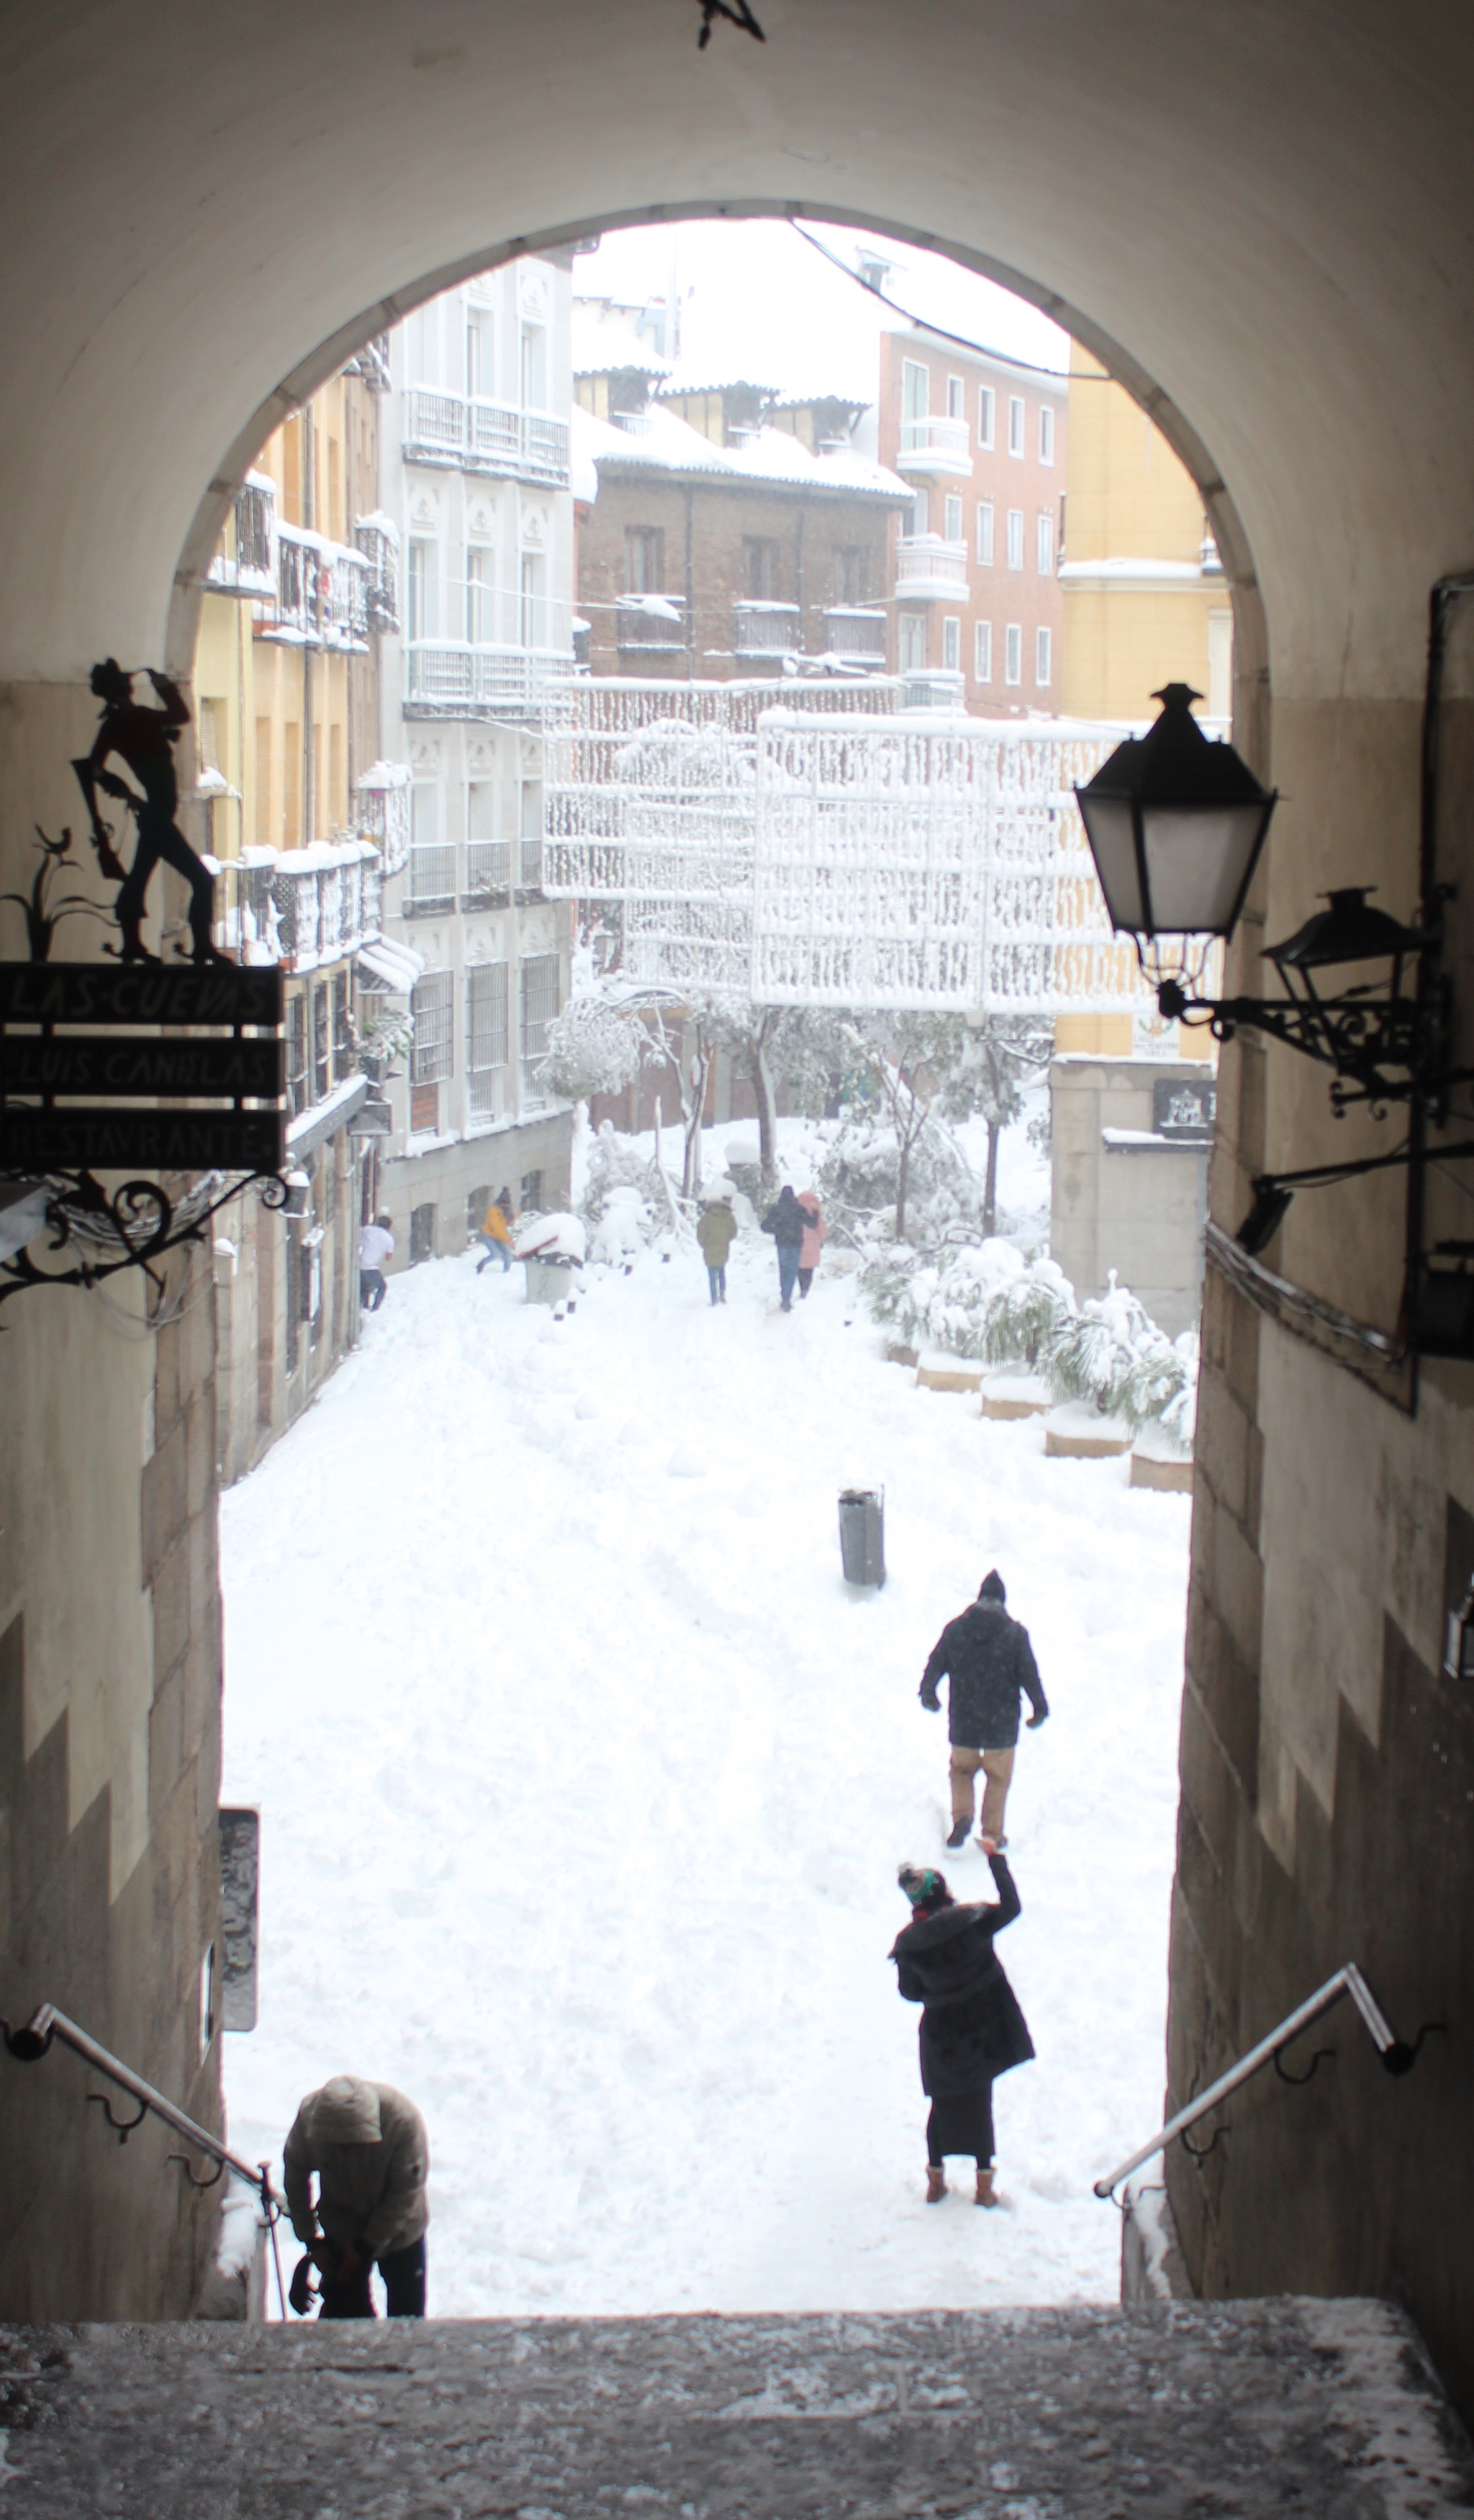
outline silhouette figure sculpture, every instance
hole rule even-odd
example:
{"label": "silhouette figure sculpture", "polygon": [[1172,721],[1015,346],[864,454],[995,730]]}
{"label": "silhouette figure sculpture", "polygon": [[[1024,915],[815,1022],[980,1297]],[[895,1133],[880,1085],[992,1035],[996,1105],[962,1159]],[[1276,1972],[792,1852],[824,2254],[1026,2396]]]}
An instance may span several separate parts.
{"label": "silhouette figure sculpture", "polygon": [[[89,687],[104,703],[98,734],[88,755],[72,762],[91,816],[92,837],[103,874],[120,884],[114,909],[124,940],[116,950],[124,962],[159,960],[145,949],[141,935],[148,884],[161,860],[183,877],[191,890],[189,922],[193,943],[190,959],[203,963],[228,960],[212,943],[213,880],[177,826],[178,794],[173,748],[190,713],[175,682],[152,668],[146,669],[163,707],[141,707],[132,697],[132,677],[111,656],[93,667]],[[136,817],[137,836],[132,866],[125,871],[99,811],[98,790],[129,807]],[[132,787],[107,765],[115,758],[138,784]]]}

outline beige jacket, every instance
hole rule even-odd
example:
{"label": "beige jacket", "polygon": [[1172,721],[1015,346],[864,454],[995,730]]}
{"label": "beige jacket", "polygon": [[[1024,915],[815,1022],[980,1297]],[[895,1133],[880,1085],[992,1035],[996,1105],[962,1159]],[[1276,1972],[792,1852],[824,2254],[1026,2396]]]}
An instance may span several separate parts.
{"label": "beige jacket", "polygon": [[[286,2198],[295,2233],[305,2245],[315,2237],[318,2224],[331,2241],[374,2260],[413,2244],[424,2233],[430,2218],[426,2190],[429,2163],[425,2122],[411,2101],[392,2087],[341,2075],[302,2100],[284,2149]],[[314,2171],[320,2181],[315,2212],[309,2182]]]}

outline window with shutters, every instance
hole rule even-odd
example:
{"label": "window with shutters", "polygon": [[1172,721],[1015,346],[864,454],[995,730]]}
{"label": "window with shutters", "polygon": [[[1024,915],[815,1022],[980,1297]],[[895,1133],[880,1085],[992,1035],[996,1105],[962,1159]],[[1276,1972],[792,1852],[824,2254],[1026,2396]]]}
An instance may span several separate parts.
{"label": "window with shutters", "polygon": [[963,536],[963,504],[960,496],[947,495],[944,503],[944,535],[946,540],[955,543],[961,543]]}
{"label": "window with shutters", "polygon": [[1008,440],[1008,452],[1011,457],[1023,458],[1025,451],[1026,424],[1026,406],[1022,397],[1011,397],[1009,404]]}
{"label": "window with shutters", "polygon": [[943,666],[944,670],[954,672],[960,670],[960,619],[954,616],[945,616],[943,621]]}
{"label": "window with shutters", "polygon": [[469,1108],[474,1119],[495,1116],[495,1073],[506,1066],[508,1052],[508,965],[498,963],[476,966],[468,970],[466,980],[466,1063]]}
{"label": "window with shutters", "polygon": [[559,1012],[559,958],[555,953],[528,958],[521,966],[521,1051],[525,1104],[548,1100],[549,1089],[536,1071],[546,1050],[548,1026]]}
{"label": "window with shutters", "polygon": [[453,974],[447,970],[426,972],[414,986],[411,1002],[414,1028],[411,1055],[411,1082],[415,1087],[435,1085],[451,1077],[453,1064]]}
{"label": "window with shutters", "polygon": [[1049,627],[1039,626],[1036,633],[1036,671],[1035,676],[1036,688],[1047,689],[1051,681],[1052,655],[1052,637]]}
{"label": "window with shutters", "polygon": [[1055,414],[1051,407],[1042,405],[1039,412],[1039,438],[1038,457],[1041,465],[1052,466],[1054,459]]}
{"label": "window with shutters", "polygon": [[331,1090],[331,1007],[330,994],[326,985],[318,984],[312,991],[312,1035],[313,1100],[321,1102]]}
{"label": "window with shutters", "polygon": [[1036,571],[1042,576],[1052,576],[1054,572],[1054,523],[1052,513],[1040,512],[1036,520]]}
{"label": "window with shutters", "polygon": [[305,993],[300,990],[288,998],[286,1012],[286,1058],[288,1106],[292,1116],[299,1116],[308,1105],[307,1050],[307,1007]]}

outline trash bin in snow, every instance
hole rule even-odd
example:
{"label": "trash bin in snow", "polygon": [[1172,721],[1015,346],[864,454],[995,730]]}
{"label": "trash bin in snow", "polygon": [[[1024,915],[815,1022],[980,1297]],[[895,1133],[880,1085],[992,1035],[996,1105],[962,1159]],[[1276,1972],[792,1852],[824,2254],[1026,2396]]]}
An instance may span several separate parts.
{"label": "trash bin in snow", "polygon": [[584,1255],[584,1231],[580,1220],[569,1214],[530,1219],[519,1233],[515,1253],[526,1266],[528,1301],[560,1306],[577,1297]]}
{"label": "trash bin in snow", "polygon": [[885,1579],[884,1537],[884,1488],[864,1491],[852,1489],[840,1492],[839,1519],[844,1581],[858,1586],[883,1586]]}

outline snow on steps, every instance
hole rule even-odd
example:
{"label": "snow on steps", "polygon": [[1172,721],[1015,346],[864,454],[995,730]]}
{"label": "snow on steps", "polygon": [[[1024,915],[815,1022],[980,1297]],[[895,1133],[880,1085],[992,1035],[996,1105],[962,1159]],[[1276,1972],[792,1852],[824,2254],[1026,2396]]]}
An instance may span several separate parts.
{"label": "snow on steps", "polygon": [[[6,2400],[5,2510],[17,2520],[282,2520],[311,2513],[339,2520],[605,2520],[625,2506],[714,2520],[1183,2520],[1213,2512],[1244,2520],[1451,2520],[1474,2496],[1474,2454],[1444,2401],[1415,2329],[1391,2304],[1284,2298],[1231,2303],[837,2316],[386,2322],[242,2329],[170,2324],[0,2329],[0,2389]],[[938,2213],[971,2213],[953,2197]]]}

